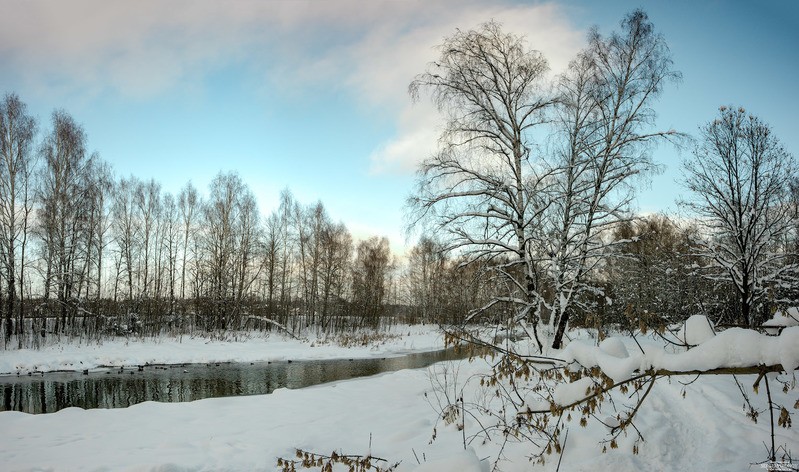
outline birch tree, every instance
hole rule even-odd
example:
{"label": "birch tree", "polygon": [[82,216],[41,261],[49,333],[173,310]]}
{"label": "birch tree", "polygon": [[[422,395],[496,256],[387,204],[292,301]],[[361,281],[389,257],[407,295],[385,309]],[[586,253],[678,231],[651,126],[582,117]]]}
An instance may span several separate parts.
{"label": "birch tree", "polygon": [[166,266],[169,306],[168,311],[170,315],[174,314],[176,294],[177,269],[178,259],[178,250],[180,243],[181,224],[178,204],[173,194],[167,192],[163,199],[163,218],[164,226],[163,237],[161,241],[162,247],[166,254]]}
{"label": "birch tree", "polygon": [[537,213],[542,210],[535,191],[544,180],[532,133],[545,122],[545,114],[555,102],[544,80],[548,65],[542,53],[529,49],[522,37],[503,32],[499,24],[489,21],[476,30],[458,31],[439,46],[440,57],[411,83],[409,90],[414,99],[427,92],[447,120],[439,151],[422,163],[418,176],[418,188],[409,201],[416,217],[430,222],[433,231],[446,236],[447,250],[460,250],[470,262],[498,260],[509,254],[513,256],[509,262],[492,265],[494,272],[506,279],[512,291],[509,295],[493,299],[489,305],[506,302],[517,306],[516,319],[532,317],[535,326],[539,287],[533,260],[532,234]]}
{"label": "birch tree", "polygon": [[699,142],[694,149],[693,156],[684,163],[684,185],[691,195],[681,204],[699,218],[705,237],[698,241],[701,247],[700,253],[709,262],[699,268],[704,276],[719,283],[729,283],[735,290],[740,308],[740,323],[751,327],[764,319],[763,305],[768,301],[779,302],[776,295],[781,286],[796,284],[797,268],[793,246],[785,244],[787,237],[796,227],[796,213],[791,203],[790,186],[796,181],[797,171],[793,156],[787,152],[768,125],[742,108],[721,107],[718,117],[701,128]]}
{"label": "birch tree", "polygon": [[155,277],[155,265],[156,241],[157,237],[156,228],[161,210],[161,184],[152,179],[146,182],[139,182],[134,191],[134,203],[139,217],[142,255],[139,273],[141,277],[141,295],[150,308],[150,298],[155,294],[151,283]]}
{"label": "birch tree", "polygon": [[18,333],[21,334],[24,294],[21,293],[24,287],[25,275],[25,261],[29,222],[29,218],[32,211],[33,172],[35,165],[35,154],[33,144],[36,132],[36,120],[27,113],[27,107],[16,94],[6,94],[0,105],[0,236],[2,236],[2,264],[6,285],[5,335],[7,341],[12,334],[12,322],[19,297],[20,303],[18,311]]}
{"label": "birch tree", "polygon": [[188,266],[188,257],[190,246],[189,239],[192,234],[200,203],[196,188],[189,181],[181,190],[178,196],[178,207],[180,215],[180,220],[182,224],[182,233],[183,237],[182,248],[181,275],[181,299],[185,300],[186,296],[186,273]]}
{"label": "birch tree", "polygon": [[114,183],[111,169],[109,164],[96,157],[87,170],[87,206],[88,217],[85,228],[87,234],[86,255],[84,264],[85,280],[84,297],[88,300],[93,297],[96,304],[102,296],[103,274],[103,257],[109,242],[107,236],[111,226],[111,214]]}
{"label": "birch tree", "polygon": [[344,298],[353,251],[353,243],[351,234],[343,223],[329,224],[322,231],[320,241],[321,250],[320,265],[320,276],[321,320],[322,327],[326,330],[330,324],[330,312],[341,314],[341,302]]}
{"label": "birch tree", "polygon": [[551,327],[555,331],[552,346],[559,349],[572,309],[583,302],[581,295],[586,292],[601,296],[601,290],[585,278],[606,256],[608,248],[604,234],[620,221],[629,218],[627,211],[634,194],[630,181],[636,176],[649,174],[657,168],[650,155],[652,143],[679,136],[674,130],[662,131],[654,129],[655,113],[651,105],[668,83],[679,79],[679,73],[674,71],[670,53],[663,37],[657,33],[644,11],[636,10],[625,17],[621,23],[621,30],[604,37],[595,29],[590,33],[588,47],[571,63],[567,72],[560,80],[557,124],[562,141],[555,150],[552,193],[546,213],[546,223],[552,230],[543,233],[541,254],[547,256],[543,263],[553,292],[547,301]]}
{"label": "birch tree", "polygon": [[440,321],[442,317],[446,272],[448,268],[448,262],[447,257],[442,248],[442,243],[427,237],[422,237],[417,244],[412,248],[408,258],[406,279],[407,283],[408,303],[412,306],[417,322],[427,323]]}
{"label": "birch tree", "polygon": [[[637,9],[621,21],[621,32],[604,37],[593,29],[586,49],[577,56],[554,90],[545,82],[546,62],[539,52],[530,51],[521,37],[503,32],[495,22],[484,24],[476,31],[458,32],[443,42],[441,58],[411,84],[411,93],[416,98],[420,90],[430,90],[433,100],[448,119],[440,151],[422,164],[412,207],[437,233],[447,235],[447,250],[456,250],[473,261],[490,261],[489,268],[506,282],[508,296],[497,296],[472,314],[481,313],[498,303],[509,302],[518,308],[510,324],[529,324],[540,349],[544,348],[536,328],[542,318],[548,315],[554,348],[559,348],[573,308],[583,302],[582,294],[600,290],[585,279],[607,253],[603,235],[624,216],[632,196],[630,179],[656,170],[648,152],[653,142],[677,135],[674,131],[652,131],[655,115],[651,105],[668,82],[679,78],[664,39],[656,33],[646,14]],[[546,148],[534,138],[549,131],[551,147]]]}
{"label": "birch tree", "polygon": [[141,243],[138,207],[135,202],[135,190],[140,185],[140,181],[134,177],[121,179],[115,189],[112,208],[112,226],[118,259],[117,270],[117,278],[114,291],[114,298],[116,302],[120,287],[119,278],[124,272],[124,282],[127,289],[127,300],[132,303],[134,296],[134,292],[137,288],[138,272],[138,262]]}
{"label": "birch tree", "polygon": [[379,326],[380,317],[384,314],[388,288],[388,281],[391,264],[389,242],[387,238],[372,237],[360,242],[357,247],[357,251],[352,270],[352,302],[354,314],[360,317],[361,324],[375,328]]}
{"label": "birch tree", "polygon": [[242,298],[251,285],[258,273],[253,271],[253,264],[260,260],[256,255],[257,247],[260,243],[260,233],[257,209],[254,197],[249,189],[236,173],[223,174],[219,173],[211,183],[209,199],[204,208],[206,262],[211,283],[210,294],[214,307],[213,312],[216,317],[216,327],[227,328],[240,317]]}
{"label": "birch tree", "polygon": [[84,224],[88,219],[89,178],[87,170],[92,168],[92,156],[86,155],[86,132],[66,111],[58,110],[52,114],[52,129],[45,138],[41,151],[44,165],[39,192],[40,209],[38,223],[43,244],[45,268],[44,293],[46,301],[54,289],[60,313],[60,327],[57,322],[57,330],[66,329],[68,313],[72,318],[76,311],[73,299],[76,294],[78,272],[76,268],[81,266],[82,259],[85,255],[86,234]]}

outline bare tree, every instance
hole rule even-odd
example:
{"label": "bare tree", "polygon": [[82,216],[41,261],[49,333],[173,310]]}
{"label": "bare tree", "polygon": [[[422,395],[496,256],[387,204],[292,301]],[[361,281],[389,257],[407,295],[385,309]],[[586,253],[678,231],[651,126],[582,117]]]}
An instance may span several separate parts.
{"label": "bare tree", "polygon": [[117,279],[115,283],[114,298],[116,302],[118,293],[120,272],[124,270],[127,290],[127,300],[132,302],[134,298],[134,291],[137,291],[138,269],[138,261],[140,250],[140,230],[138,208],[135,203],[135,190],[141,183],[134,177],[120,180],[114,193],[114,201],[112,209],[113,221],[112,225],[119,259],[117,274]]}
{"label": "bare tree", "polygon": [[704,276],[718,282],[730,283],[736,292],[740,306],[740,322],[749,327],[764,319],[763,304],[775,294],[775,289],[784,283],[796,283],[797,267],[793,247],[784,244],[786,237],[796,226],[796,213],[790,202],[790,185],[796,181],[797,171],[793,156],[785,150],[768,125],[742,108],[721,107],[718,117],[701,128],[701,137],[690,159],[684,163],[684,184],[690,193],[690,199],[682,202],[683,206],[698,217],[706,237],[698,241],[702,248],[700,252],[709,262],[701,268]]}
{"label": "bare tree", "polygon": [[154,276],[152,272],[155,264],[156,238],[156,228],[161,208],[161,185],[152,179],[146,182],[139,182],[135,189],[134,200],[140,220],[139,222],[142,240],[142,257],[140,261],[142,266],[139,272],[141,279],[141,295],[150,306],[149,300],[153,293],[151,283]]}
{"label": "bare tree", "polygon": [[292,280],[294,269],[294,249],[297,238],[292,229],[292,215],[297,213],[298,204],[291,193],[288,189],[284,189],[281,193],[280,198],[280,205],[277,211],[278,217],[279,238],[282,242],[278,259],[278,265],[280,277],[280,289],[279,304],[282,317],[282,323],[285,324],[288,320],[289,313],[291,308],[293,287]]}
{"label": "bare tree", "polygon": [[[506,281],[508,295],[495,297],[474,313],[480,313],[500,302],[510,302],[519,308],[511,324],[531,320],[532,334],[542,349],[537,323],[548,314],[555,349],[560,347],[572,308],[584,301],[580,295],[599,291],[585,279],[603,258],[607,246],[602,235],[624,216],[632,195],[629,181],[636,175],[646,174],[656,169],[647,152],[652,142],[677,134],[672,131],[650,131],[655,115],[651,105],[667,82],[678,79],[665,42],[642,11],[634,11],[621,22],[622,32],[603,37],[594,29],[589,37],[589,45],[574,61],[553,92],[542,82],[547,63],[539,53],[528,51],[521,37],[503,33],[496,23],[483,24],[478,31],[458,32],[443,43],[441,58],[410,85],[414,98],[422,88],[431,88],[434,101],[448,116],[448,125],[442,137],[443,149],[421,165],[418,191],[410,202],[417,213],[431,222],[439,234],[448,234],[446,249],[457,249],[471,260],[495,261],[489,267]],[[537,145],[532,132],[547,121],[547,112],[552,110],[553,156],[532,154]]]}
{"label": "bare tree", "polygon": [[620,223],[613,231],[614,250],[596,278],[604,282],[603,291],[613,301],[585,314],[587,318],[595,316],[593,320],[586,319],[586,325],[608,324],[635,329],[649,326],[655,329],[682,322],[690,316],[705,311],[701,307],[710,305],[714,295],[709,283],[695,280],[691,275],[691,266],[702,259],[693,255],[694,225],[683,224],[662,214],[658,214]]}
{"label": "bare tree", "polygon": [[204,208],[204,219],[206,228],[205,247],[208,260],[206,262],[211,282],[211,297],[214,304],[213,312],[216,317],[217,327],[228,328],[240,315],[240,304],[245,290],[249,289],[258,272],[252,272],[252,265],[257,262],[256,251],[260,241],[260,235],[257,210],[254,198],[251,191],[236,173],[220,174],[210,183],[210,197]]}
{"label": "bare tree", "polygon": [[329,225],[322,231],[320,239],[321,254],[320,259],[320,277],[321,317],[320,323],[325,330],[330,324],[330,314],[342,314],[343,308],[341,304],[344,298],[344,294],[348,279],[353,251],[353,243],[351,234],[343,223]]}
{"label": "bare tree", "polygon": [[77,268],[81,266],[81,258],[87,242],[83,225],[88,219],[88,199],[90,195],[87,169],[91,169],[91,159],[86,152],[86,133],[65,110],[56,110],[52,116],[52,129],[46,137],[42,146],[44,165],[39,191],[40,213],[38,224],[43,243],[45,270],[45,299],[47,299],[51,290],[55,289],[61,325],[56,330],[65,330],[67,322],[67,315],[74,316],[76,308],[73,297],[77,295]]}
{"label": "bare tree", "polygon": [[302,286],[303,314],[308,317],[310,323],[314,324],[314,318],[317,314],[317,304],[319,296],[319,278],[322,232],[331,224],[324,206],[320,201],[315,204],[306,208],[297,207],[294,217],[296,229],[299,257],[300,281]]}
{"label": "bare tree", "polygon": [[175,290],[177,278],[178,250],[180,243],[180,236],[181,224],[179,212],[175,197],[170,193],[166,193],[163,199],[163,213],[164,229],[161,244],[166,253],[166,266],[169,306],[169,314],[174,314],[176,294]]}
{"label": "bare tree", "polygon": [[17,291],[20,290],[17,333],[21,335],[24,297],[22,293],[25,277],[25,261],[29,219],[32,209],[32,182],[35,163],[35,154],[33,150],[33,142],[36,132],[36,121],[27,112],[27,107],[16,94],[6,94],[0,105],[0,219],[3,253],[3,265],[7,289],[6,295],[5,332],[6,341],[10,338],[12,331],[12,321],[17,304]]}
{"label": "bare tree", "polygon": [[555,101],[543,80],[549,66],[541,53],[528,49],[522,37],[503,32],[497,23],[489,22],[472,31],[458,31],[440,45],[441,56],[424,73],[416,77],[408,89],[416,100],[422,91],[429,91],[434,102],[447,118],[446,128],[441,138],[442,148],[432,157],[424,161],[419,172],[417,190],[409,202],[417,217],[426,219],[440,235],[446,234],[447,249],[459,249],[469,258],[467,263],[482,260],[495,260],[508,254],[514,255],[511,261],[493,266],[494,270],[507,280],[513,291],[511,295],[493,299],[490,303],[510,302],[518,307],[517,319],[535,317],[539,286],[532,257],[531,238],[535,216],[540,210],[535,191],[544,179],[538,156],[533,155],[535,144],[533,133],[545,120],[544,114]]}
{"label": "bare tree", "polygon": [[445,291],[445,279],[449,264],[444,249],[443,244],[428,237],[422,237],[412,249],[408,258],[408,264],[406,277],[408,297],[408,303],[412,306],[415,313],[414,319],[423,323],[442,321],[443,300]]}
{"label": "bare tree", "polygon": [[85,278],[84,299],[89,300],[93,298],[96,309],[102,295],[104,254],[110,242],[107,236],[111,228],[113,199],[114,180],[109,164],[94,156],[87,171],[87,192],[88,218],[85,229],[87,241],[84,265]]}
{"label": "bare tree", "polygon": [[263,249],[263,235],[256,199],[245,184],[239,195],[239,204],[238,219],[235,223],[236,244],[234,262],[234,277],[235,283],[234,294],[236,315],[244,311],[243,303],[252,293],[253,285],[260,276],[263,268],[261,253]]}
{"label": "bare tree", "polygon": [[652,143],[679,135],[674,131],[653,130],[655,113],[651,106],[666,84],[679,79],[680,75],[672,69],[671,55],[663,37],[656,32],[644,11],[636,10],[625,17],[621,23],[621,31],[604,38],[595,28],[589,36],[589,45],[570,65],[569,70],[560,80],[557,128],[564,140],[556,147],[552,181],[544,226],[552,229],[542,232],[541,242],[544,272],[550,280],[551,296],[545,297],[550,316],[550,325],[555,330],[552,346],[559,349],[573,306],[583,304],[582,293],[598,294],[599,288],[586,280],[586,276],[605,257],[608,247],[604,234],[621,220],[628,218],[626,211],[633,196],[633,187],[628,184],[636,176],[651,173],[656,167],[649,153]]}
{"label": "bare tree", "polygon": [[388,284],[388,278],[391,267],[391,261],[388,238],[373,237],[359,243],[357,247],[357,253],[352,271],[352,294],[353,314],[359,316],[362,324],[378,328],[380,318],[384,313]]}
{"label": "bare tree", "polygon": [[275,305],[275,294],[280,277],[278,260],[283,242],[281,239],[280,222],[277,213],[273,212],[265,221],[264,238],[264,253],[263,251],[265,274],[266,279],[263,283],[264,298],[266,302],[268,316],[274,316],[276,312]]}
{"label": "bare tree", "polygon": [[199,200],[196,188],[189,182],[183,187],[178,196],[178,206],[182,223],[183,235],[181,273],[181,299],[186,299],[186,281],[187,259],[189,248],[189,238],[192,233],[192,228],[195,223],[199,205]]}

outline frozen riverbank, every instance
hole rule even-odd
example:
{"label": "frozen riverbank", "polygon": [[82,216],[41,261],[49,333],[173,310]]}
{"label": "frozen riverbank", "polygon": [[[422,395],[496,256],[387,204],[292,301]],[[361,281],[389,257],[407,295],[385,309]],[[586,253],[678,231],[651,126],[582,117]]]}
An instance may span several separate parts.
{"label": "frozen riverbank", "polygon": [[231,334],[224,340],[185,336],[178,338],[166,337],[153,339],[121,338],[88,344],[75,342],[67,342],[51,345],[38,350],[25,349],[0,351],[0,375],[66,370],[77,371],[102,367],[113,367],[155,364],[211,363],[220,362],[252,362],[294,360],[312,360],[342,358],[363,358],[396,356],[409,353],[436,350],[444,347],[443,336],[435,325],[417,325],[413,326],[395,326],[387,333],[373,338],[364,345],[360,342],[364,333],[357,333],[345,339],[335,338],[310,337],[300,340],[276,333],[267,334],[251,333]]}
{"label": "frozen riverbank", "polygon": [[[401,371],[363,379],[345,381],[298,390],[280,389],[269,395],[213,399],[177,404],[147,402],[124,409],[102,410],[66,409],[54,414],[30,415],[13,412],[0,413],[0,462],[7,471],[54,470],[191,471],[277,471],[276,459],[293,457],[295,448],[328,454],[334,450],[350,454],[371,454],[401,463],[398,471],[423,470],[470,472],[485,470],[489,463],[477,459],[497,456],[499,440],[484,445],[478,440],[471,443],[472,450],[463,452],[462,433],[453,424],[446,426],[436,421],[434,394],[427,369]],[[642,470],[750,470],[750,464],[764,458],[763,442],[768,438],[767,420],[754,423],[742,412],[740,394],[731,379],[723,377],[704,377],[687,386],[664,379],[655,386],[636,423],[646,439],[635,456],[627,440],[621,440],[618,448],[601,454],[602,426],[592,422],[585,429],[570,423],[566,450],[560,470],[579,471],[610,470],[635,472]],[[526,460],[530,444],[510,442],[503,452],[502,471],[556,470],[556,459],[539,468]],[[457,370],[459,380],[488,369],[485,361],[447,363],[451,375]],[[777,443],[795,448],[799,441],[796,429],[778,429]],[[467,435],[474,433],[479,425],[467,419],[465,426]],[[739,378],[744,385],[750,385],[754,379],[749,376]],[[436,427],[436,440],[429,443]],[[440,371],[444,364],[433,367]]]}
{"label": "frozen riverbank", "polygon": [[[208,399],[176,404],[148,402],[114,410],[68,408],[52,414],[32,415],[14,412],[0,412],[0,464],[8,471],[71,470],[176,471],[275,471],[278,458],[292,458],[296,448],[318,453],[372,454],[400,464],[398,471],[486,472],[496,458],[501,471],[557,470],[559,459],[555,453],[543,466],[529,462],[530,442],[505,441],[499,430],[492,430],[489,440],[478,433],[497,419],[474,408],[494,395],[481,387],[475,377],[491,370],[488,359],[434,364],[430,369],[405,370],[295,390],[279,389],[268,395]],[[560,470],[579,471],[701,470],[716,471],[759,469],[770,433],[766,396],[751,390],[757,375],[738,375],[742,391],[730,375],[659,378],[636,417],[635,426],[645,440],[637,444],[633,434],[619,436],[617,447],[602,451],[608,428],[597,420],[581,426],[577,417],[563,419],[567,431]],[[373,345],[344,347],[318,339],[301,341],[275,336],[219,341],[200,339],[106,342],[99,346],[61,345],[38,351],[39,359],[27,359],[24,351],[7,351],[1,359],[14,369],[68,368],[151,363],[179,363],[381,357],[443,347],[442,336],[432,327],[397,327],[392,335]],[[626,351],[634,342],[624,339],[611,351],[607,342],[595,348],[577,341],[561,354],[603,360],[599,352]],[[443,398],[463,398],[475,415],[447,424],[440,417]],[[777,428],[774,442],[781,452],[796,456],[799,434],[795,428]],[[773,389],[774,402],[791,407],[796,400],[796,389]],[[716,345],[731,346],[721,334],[688,352],[700,355]],[[748,416],[742,390],[760,414],[756,424]],[[606,404],[601,414],[612,414],[617,405]],[[792,342],[778,352],[794,353]],[[764,357],[772,351],[756,349]],[[792,341],[793,330],[784,337]],[[792,366],[793,356],[784,361]]]}

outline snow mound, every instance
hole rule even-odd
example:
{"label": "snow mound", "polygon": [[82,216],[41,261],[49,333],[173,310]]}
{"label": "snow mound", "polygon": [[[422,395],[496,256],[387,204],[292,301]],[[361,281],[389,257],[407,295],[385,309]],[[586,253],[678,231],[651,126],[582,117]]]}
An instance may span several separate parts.
{"label": "snow mound", "polygon": [[637,355],[631,356],[619,339],[609,338],[601,343],[599,347],[580,340],[573,341],[560,353],[559,357],[568,363],[576,362],[585,368],[598,367],[615,382],[619,382],[629,379],[635,371],[641,367],[641,357]]}
{"label": "snow mound", "polygon": [[[675,353],[670,353],[659,347],[645,346],[644,353],[636,351],[628,353],[628,357],[618,357],[611,354],[613,342],[597,347],[582,341],[571,342],[558,356],[568,363],[576,363],[586,368],[598,367],[615,382],[620,382],[630,378],[635,373],[651,369],[678,372],[708,371],[713,369],[780,365],[789,372],[799,368],[799,326],[784,328],[779,337],[769,336],[749,329],[733,328],[714,334],[691,349]],[[698,341],[702,323],[708,328],[703,335],[712,333],[706,320],[699,319],[687,324],[686,334],[692,332],[697,336],[688,335],[688,343]],[[570,402],[565,403],[555,400],[562,405]]]}
{"label": "snow mound", "polygon": [[779,337],[778,350],[780,358],[780,362],[783,367],[787,371],[795,370],[799,368],[799,326],[791,326],[793,327],[786,328]]}
{"label": "snow mound", "polygon": [[599,349],[603,352],[611,356],[618,358],[628,358],[629,354],[625,346],[619,337],[611,337],[602,341],[599,345]]}
{"label": "snow mound", "polygon": [[714,325],[705,315],[693,315],[686,320],[677,335],[680,341],[690,346],[695,346],[700,344],[715,336]]}
{"label": "snow mound", "polygon": [[646,364],[654,368],[675,371],[705,371],[720,368],[749,367],[761,365],[782,365],[786,371],[792,371],[799,367],[799,326],[785,329],[778,339],[748,329],[732,328],[722,332],[693,349],[675,354],[669,354],[661,351],[650,356]]}
{"label": "snow mound", "polygon": [[772,318],[763,323],[763,326],[766,327],[766,332],[769,334],[775,335],[779,333],[779,328],[784,327],[799,326],[799,308],[795,307],[791,307],[784,312],[781,311],[777,311]]}
{"label": "snow mound", "polygon": [[552,398],[555,403],[561,406],[567,406],[577,402],[589,396],[591,393],[594,382],[590,377],[583,377],[571,383],[560,384],[554,389]]}

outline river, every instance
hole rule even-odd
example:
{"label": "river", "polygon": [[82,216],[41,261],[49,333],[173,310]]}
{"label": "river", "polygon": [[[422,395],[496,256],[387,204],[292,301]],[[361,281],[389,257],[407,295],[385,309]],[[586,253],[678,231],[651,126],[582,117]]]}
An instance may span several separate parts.
{"label": "river", "polygon": [[64,372],[0,377],[2,400],[0,411],[20,411],[33,414],[50,413],[69,407],[92,408],[122,408],[146,401],[183,402],[215,397],[267,394],[279,388],[297,389],[333,381],[355,378],[404,369],[424,368],[438,362],[464,358],[466,353],[449,349],[387,358],[267,362],[243,364],[237,363],[170,365],[151,365],[120,369],[96,370],[88,372]]}

